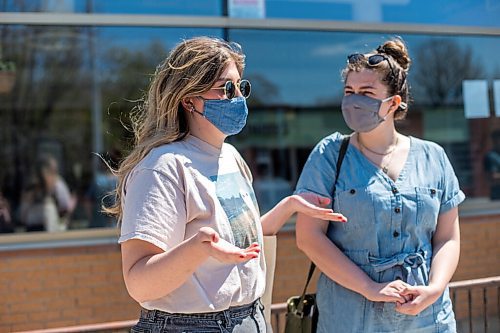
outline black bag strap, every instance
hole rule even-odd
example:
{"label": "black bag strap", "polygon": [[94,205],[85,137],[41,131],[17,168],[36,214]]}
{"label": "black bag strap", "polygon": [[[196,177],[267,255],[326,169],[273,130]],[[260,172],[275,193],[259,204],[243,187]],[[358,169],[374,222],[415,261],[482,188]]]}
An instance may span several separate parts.
{"label": "black bag strap", "polygon": [[[344,136],[341,145],[336,165],[336,172],[335,179],[333,187],[332,196],[332,201],[335,197],[336,189],[336,185],[342,164],[349,144],[350,136]],[[310,267],[310,268],[304,289],[300,298],[299,303],[297,307],[297,312],[302,313],[303,311],[305,295],[309,284],[311,280],[315,270],[316,266],[312,261]]]}

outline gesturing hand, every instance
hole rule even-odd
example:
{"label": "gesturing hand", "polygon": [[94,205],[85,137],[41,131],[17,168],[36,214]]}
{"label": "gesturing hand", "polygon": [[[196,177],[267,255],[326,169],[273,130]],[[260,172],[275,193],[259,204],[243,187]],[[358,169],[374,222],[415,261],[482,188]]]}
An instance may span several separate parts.
{"label": "gesturing hand", "polygon": [[408,286],[399,293],[404,297],[409,299],[409,301],[403,304],[398,303],[396,306],[396,311],[404,314],[411,315],[417,315],[425,309],[436,301],[441,295],[441,291],[431,286]]}
{"label": "gesturing hand", "polygon": [[253,243],[245,249],[241,249],[219,237],[218,233],[213,229],[209,227],[201,227],[196,236],[197,240],[207,249],[209,255],[224,263],[238,264],[258,257],[261,250],[259,243]]}
{"label": "gesturing hand", "polygon": [[342,215],[338,213],[334,213],[332,209],[322,208],[330,203],[331,199],[310,192],[306,192],[291,196],[292,201],[294,206],[294,210],[312,217],[320,219],[341,222],[347,222],[347,218]]}

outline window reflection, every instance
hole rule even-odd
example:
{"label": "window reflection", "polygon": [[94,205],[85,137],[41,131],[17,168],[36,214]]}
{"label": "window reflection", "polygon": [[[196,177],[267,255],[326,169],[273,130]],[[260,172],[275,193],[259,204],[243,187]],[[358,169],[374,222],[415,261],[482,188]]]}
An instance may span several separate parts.
{"label": "window reflection", "polygon": [[[259,157],[262,151],[272,152],[266,160],[265,177],[269,178],[270,172],[278,184],[266,194],[261,195],[261,201],[268,202],[269,193],[277,193],[283,179],[293,188],[310,150],[323,137],[335,131],[349,133],[340,111],[342,88],[340,71],[345,64],[347,53],[372,51],[365,45],[377,45],[387,36],[374,34],[275,31],[265,32],[242,30],[232,30],[230,36],[242,44],[248,56],[247,76],[260,83],[254,85],[256,94],[249,100],[251,111],[247,126],[241,134],[230,139],[243,152],[257,178],[261,177],[262,163]],[[483,165],[483,161],[493,145],[490,134],[500,127],[500,120],[493,111],[487,119],[469,119],[465,117],[462,84],[465,80],[478,79],[487,81],[490,86],[500,76],[498,60],[490,57],[491,52],[500,52],[500,47],[495,38],[475,37],[451,37],[407,35],[402,37],[407,41],[413,61],[409,80],[412,87],[413,99],[407,119],[397,124],[403,133],[436,142],[444,147],[454,167],[461,184],[469,199],[464,208],[473,210],[486,207],[498,210],[500,206],[490,194],[488,173]],[[272,187],[272,183],[268,181],[265,186]]]}
{"label": "window reflection", "polygon": [[105,163],[114,166],[130,145],[131,134],[127,129],[130,112],[147,89],[151,74],[159,62],[165,58],[170,46],[187,37],[199,35],[221,36],[221,29],[170,29],[2,26],[0,44],[1,50],[0,63],[15,63],[15,71],[0,70],[0,193],[0,232],[49,231],[114,226],[116,222],[101,213],[101,205],[111,205],[113,198],[105,195],[117,184]]}
{"label": "window reflection", "polygon": [[[183,38],[199,35],[223,36],[223,29],[117,28],[1,26],[1,63],[6,64],[0,72],[0,232],[35,230],[58,230],[113,226],[115,222],[99,212],[99,205],[112,205],[112,198],[104,196],[116,183],[104,162],[114,165],[130,147],[131,134],[127,129],[130,113],[144,93],[156,65],[164,59],[170,47]],[[340,111],[342,88],[340,74],[349,53],[371,51],[366,45],[378,45],[386,36],[378,34],[294,31],[230,30],[229,37],[242,45],[248,59],[244,77],[252,81],[253,91],[248,101],[250,110],[247,126],[240,135],[227,139],[239,149],[253,172],[257,197],[263,213],[292,192],[298,177],[311,149],[321,138],[335,131],[349,133]],[[500,105],[492,89],[493,82],[500,79],[500,60],[490,55],[500,53],[500,43],[493,37],[453,37],[409,35],[402,37],[407,41],[413,61],[410,79],[414,99],[407,119],[398,125],[403,133],[437,142],[445,148],[468,199],[463,207],[472,211],[483,209],[499,210],[499,155],[500,110],[495,110],[495,105]],[[482,80],[489,83],[490,118],[469,119],[464,116],[463,80]]]}

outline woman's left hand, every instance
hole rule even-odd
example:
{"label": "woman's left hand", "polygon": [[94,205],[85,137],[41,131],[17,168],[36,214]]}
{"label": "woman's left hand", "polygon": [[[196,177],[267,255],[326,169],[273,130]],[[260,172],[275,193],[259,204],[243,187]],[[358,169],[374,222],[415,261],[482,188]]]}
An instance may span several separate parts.
{"label": "woman's left hand", "polygon": [[405,304],[396,303],[396,311],[404,314],[416,316],[436,301],[441,295],[442,291],[432,286],[407,286],[400,294],[408,300]]}
{"label": "woman's left hand", "polygon": [[299,212],[318,219],[330,221],[347,222],[347,218],[341,214],[337,213],[334,213],[332,209],[326,208],[321,208],[329,204],[331,200],[327,197],[323,197],[314,193],[301,193],[296,195],[292,195],[290,199],[292,203],[294,211]]}

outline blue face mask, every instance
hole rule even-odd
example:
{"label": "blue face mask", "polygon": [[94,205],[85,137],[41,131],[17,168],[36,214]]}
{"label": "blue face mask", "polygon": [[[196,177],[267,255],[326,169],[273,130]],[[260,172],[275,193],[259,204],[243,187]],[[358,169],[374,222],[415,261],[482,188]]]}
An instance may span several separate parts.
{"label": "blue face mask", "polygon": [[248,114],[248,110],[245,98],[240,96],[230,99],[205,99],[201,97],[204,101],[204,109],[203,113],[199,112],[193,108],[192,111],[193,111],[201,115],[209,121],[225,135],[234,135],[239,133],[245,127]]}

